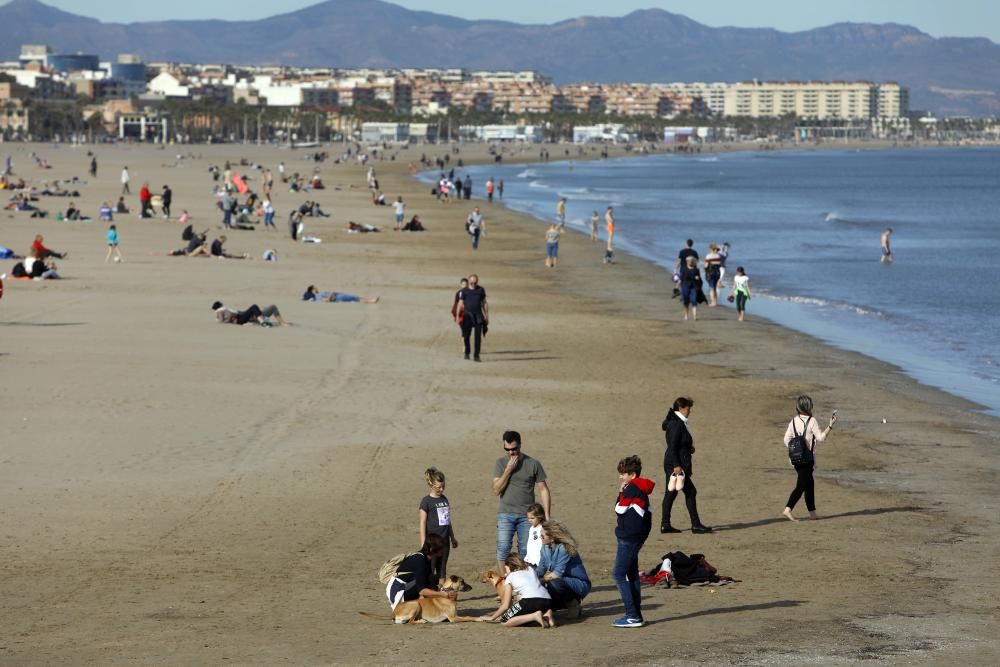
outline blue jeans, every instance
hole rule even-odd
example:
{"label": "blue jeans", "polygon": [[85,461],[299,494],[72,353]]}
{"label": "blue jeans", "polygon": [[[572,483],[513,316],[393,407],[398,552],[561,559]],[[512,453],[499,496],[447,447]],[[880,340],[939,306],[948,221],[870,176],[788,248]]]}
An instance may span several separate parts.
{"label": "blue jeans", "polygon": [[471,235],[471,243],[473,249],[477,249],[479,244],[480,232],[478,231]]}
{"label": "blue jeans", "polygon": [[497,560],[502,562],[510,554],[513,541],[513,537],[516,531],[518,544],[518,552],[522,558],[526,555],[526,551],[530,525],[527,518],[526,514],[508,513],[497,513]]}
{"label": "blue jeans", "polygon": [[618,539],[616,558],[612,571],[612,577],[616,584],[625,607],[625,617],[642,620],[641,603],[641,584],[639,578],[639,572],[638,555],[644,543],[638,542],[630,542]]}

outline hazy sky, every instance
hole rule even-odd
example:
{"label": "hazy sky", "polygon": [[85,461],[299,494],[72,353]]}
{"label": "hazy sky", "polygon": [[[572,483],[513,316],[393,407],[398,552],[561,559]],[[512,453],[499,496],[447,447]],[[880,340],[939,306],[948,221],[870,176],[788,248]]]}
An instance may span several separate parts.
{"label": "hazy sky", "polygon": [[[396,4],[410,8],[469,18],[492,18],[524,23],[548,23],[581,15],[623,15],[636,9],[658,7],[712,26],[771,27],[787,31],[803,30],[840,21],[871,22],[893,22],[910,24],[933,36],[981,36],[1000,43],[1000,2],[989,0],[841,0],[834,3],[798,0],[618,0],[614,2],[600,2],[596,0],[396,0]],[[42,0],[49,4],[77,14],[118,22],[172,19],[218,18],[233,19],[257,19],[315,4],[317,0],[244,0],[228,3],[199,0],[174,0],[162,3],[115,0]]]}

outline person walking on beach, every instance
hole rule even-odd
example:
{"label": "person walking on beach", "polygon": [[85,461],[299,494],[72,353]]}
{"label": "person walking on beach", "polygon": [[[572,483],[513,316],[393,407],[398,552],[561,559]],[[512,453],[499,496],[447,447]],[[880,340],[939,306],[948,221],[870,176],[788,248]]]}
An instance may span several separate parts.
{"label": "person walking on beach", "polygon": [[558,221],[560,231],[563,231],[565,227],[566,211],[566,205],[567,199],[563,196],[557,204],[556,211],[556,217]]}
{"label": "person walking on beach", "polygon": [[107,231],[106,236],[108,247],[108,251],[105,261],[106,265],[111,259],[113,254],[115,254],[115,262],[122,262],[123,258],[119,246],[119,238],[116,225],[112,224]]}
{"label": "person walking on beach", "polygon": [[98,166],[96,156],[93,156],[90,163],[89,173],[92,178],[97,178]]}
{"label": "person walking on beach", "polygon": [[497,193],[500,200],[503,200],[504,194],[504,179],[501,178],[498,183],[497,188]]}
{"label": "person walking on beach", "polygon": [[494,191],[495,187],[493,177],[487,180],[486,189],[488,204],[493,202]]}
{"label": "person walking on beach", "polygon": [[598,213],[595,209],[590,218],[590,240],[594,242],[598,241],[598,235],[599,217]]}
{"label": "person walking on beach", "polygon": [[464,200],[470,200],[472,193],[472,181],[471,176],[467,174],[464,180],[463,186],[464,192]]}
{"label": "person walking on beach", "polygon": [[[810,520],[817,520],[813,474],[816,464],[816,445],[825,441],[832,430],[837,418],[836,410],[832,413],[827,427],[821,430],[813,415],[813,400],[807,395],[800,395],[796,401],[797,414],[788,424],[783,440],[789,454],[789,462],[797,472],[797,482],[788,499],[782,515],[792,521],[797,521],[792,512],[799,499],[804,495]],[[790,445],[801,438],[801,446],[796,453]],[[792,459],[793,454],[797,454],[799,458],[798,463]]]}
{"label": "person walking on beach", "polygon": [[617,468],[619,475],[619,491],[615,509],[617,520],[615,534],[617,541],[617,550],[612,572],[612,577],[617,587],[625,608],[624,616],[612,622],[614,628],[632,628],[641,627],[645,624],[641,607],[641,588],[639,564],[639,553],[651,531],[652,517],[649,496],[656,484],[651,480],[639,477],[642,471],[642,463],[639,456],[633,455],[620,460]]}
{"label": "person walking on beach", "polygon": [[124,166],[121,173],[121,182],[122,186],[121,195],[130,194],[130,190],[129,186],[130,180],[130,175],[127,166]]}
{"label": "person walking on beach", "polygon": [[162,214],[164,219],[169,219],[172,200],[172,191],[167,184],[162,186],[161,205]]}
{"label": "person walking on beach", "polygon": [[605,214],[605,218],[607,235],[607,245],[604,259],[604,263],[609,263],[613,260],[614,248],[615,218],[614,218],[612,206],[608,206]]}
{"label": "person walking on beach", "polygon": [[719,286],[722,268],[721,263],[721,257],[718,246],[714,243],[710,243],[704,262],[704,268],[705,280],[708,284],[709,291],[708,295],[709,303],[709,307],[716,307],[718,303]]}
{"label": "person walking on beach", "polygon": [[[668,490],[663,499],[660,533],[677,533],[682,532],[671,525],[671,509],[679,490],[683,490],[686,505],[692,527],[690,531],[694,534],[704,534],[711,533],[712,529],[701,522],[697,507],[697,490],[692,479],[694,446],[692,437],[687,425],[694,400],[686,397],[677,397],[660,427],[665,431],[666,448],[664,458],[664,470],[668,480]],[[670,484],[672,476],[674,484]]]}
{"label": "person walking on beach", "polygon": [[893,231],[891,227],[887,227],[881,235],[881,254],[880,263],[892,263],[893,259],[893,254],[890,247],[890,237]]}
{"label": "person walking on beach", "polygon": [[697,265],[697,260],[695,256],[689,255],[686,260],[686,265],[679,271],[679,279],[684,310],[684,321],[688,320],[689,316],[697,322],[697,305],[704,297],[702,290],[702,280],[700,271]]}
{"label": "person walking on beach", "polygon": [[744,267],[740,266],[736,268],[736,274],[734,278],[733,287],[731,298],[735,298],[736,307],[738,312],[738,321],[745,321],[745,316],[746,304],[751,296],[749,279],[744,270]]}
{"label": "person walking on beach", "polygon": [[521,452],[522,442],[521,435],[516,431],[505,431],[502,436],[502,444],[505,454],[495,461],[491,491],[499,498],[496,535],[497,543],[496,554],[499,571],[503,571],[503,562],[512,550],[514,535],[517,535],[517,549],[522,558],[526,555],[529,529],[528,510],[536,501],[536,492],[547,519],[551,516],[551,499],[545,471],[541,462]]}
{"label": "person walking on beach", "polygon": [[154,213],[151,202],[152,198],[148,183],[144,183],[140,190],[139,196],[141,205],[140,214],[140,218],[147,218],[152,217]]}
{"label": "person walking on beach", "polygon": [[472,249],[477,251],[480,238],[485,233],[485,222],[481,213],[479,207],[475,207],[468,217],[466,222],[467,228],[467,232],[471,238]]}
{"label": "person walking on beach", "polygon": [[549,268],[556,268],[558,263],[558,257],[559,241],[561,234],[560,226],[556,224],[551,224],[545,235],[546,243],[546,256],[545,265]]}
{"label": "person walking on beach", "polygon": [[[462,328],[464,347],[464,359],[469,360],[470,352],[474,352],[474,362],[480,362],[481,344],[489,320],[487,296],[484,288],[479,285],[479,278],[475,273],[468,277],[468,286],[460,290],[456,321]],[[474,338],[474,350],[470,349],[470,337]]]}

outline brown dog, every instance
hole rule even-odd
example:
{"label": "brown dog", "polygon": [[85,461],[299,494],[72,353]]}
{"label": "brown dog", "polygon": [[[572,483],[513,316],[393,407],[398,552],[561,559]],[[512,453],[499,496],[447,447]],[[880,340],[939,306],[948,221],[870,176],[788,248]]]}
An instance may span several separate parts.
{"label": "brown dog", "polygon": [[[463,617],[457,615],[456,601],[446,598],[433,598],[421,597],[415,600],[402,602],[396,606],[391,616],[380,616],[364,612],[358,612],[363,615],[381,619],[391,619],[396,624],[411,623],[469,622],[478,621],[476,617]],[[453,575],[449,575],[439,590],[444,591],[466,592],[473,589],[463,578]]]}

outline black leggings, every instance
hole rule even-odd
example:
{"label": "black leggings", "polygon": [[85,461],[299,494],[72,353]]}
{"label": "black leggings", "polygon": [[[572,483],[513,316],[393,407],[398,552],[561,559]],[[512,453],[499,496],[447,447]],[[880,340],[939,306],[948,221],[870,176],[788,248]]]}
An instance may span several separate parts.
{"label": "black leggings", "polygon": [[816,508],[815,504],[813,470],[813,464],[807,464],[794,467],[797,473],[797,482],[795,488],[791,493],[786,504],[789,509],[793,509],[804,492],[805,500],[808,511],[814,512]]}
{"label": "black leggings", "polygon": [[[685,497],[685,502],[692,524],[696,524],[700,523],[696,502],[697,490],[692,480],[690,471],[685,470],[685,479],[682,491]],[[670,525],[671,510],[674,501],[678,494],[676,491],[665,493],[662,503],[662,514],[661,523],[665,525]],[[667,472],[668,481],[672,469]]]}
{"label": "black leggings", "polygon": [[[433,578],[429,583],[432,588],[437,588],[438,583],[446,577],[447,569],[447,565],[450,553],[450,541],[448,541],[441,556],[430,561],[431,570]],[[446,536],[445,540],[450,540]]]}

